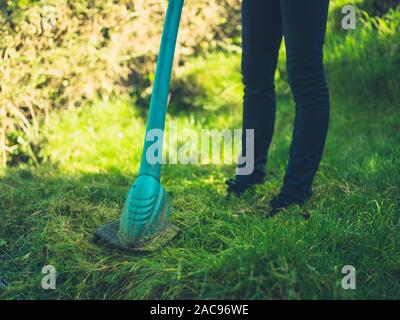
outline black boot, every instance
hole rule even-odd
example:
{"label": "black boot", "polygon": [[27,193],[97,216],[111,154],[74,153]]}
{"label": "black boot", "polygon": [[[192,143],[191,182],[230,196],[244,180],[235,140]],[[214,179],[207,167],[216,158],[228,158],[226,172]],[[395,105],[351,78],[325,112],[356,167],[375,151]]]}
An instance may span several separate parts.
{"label": "black boot", "polygon": [[281,193],[273,198],[270,202],[270,210],[266,213],[266,218],[272,217],[276,215],[283,210],[287,209],[289,206],[296,205],[303,205],[309,200],[312,195],[312,191],[310,191],[301,198],[293,197],[292,196]]}
{"label": "black boot", "polygon": [[262,184],[264,182],[265,176],[265,172],[263,171],[254,171],[251,175],[245,176],[235,176],[235,178],[234,179],[230,179],[226,181],[228,196],[235,194],[236,196],[240,196],[247,190],[253,186],[258,184]]}

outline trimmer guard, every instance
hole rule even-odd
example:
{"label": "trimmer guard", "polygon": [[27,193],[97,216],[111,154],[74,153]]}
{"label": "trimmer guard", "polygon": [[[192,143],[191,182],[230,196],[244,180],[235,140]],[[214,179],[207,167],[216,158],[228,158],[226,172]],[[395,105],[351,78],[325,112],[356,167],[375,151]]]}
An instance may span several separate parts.
{"label": "trimmer guard", "polygon": [[95,231],[94,241],[103,244],[107,247],[113,248],[133,253],[150,253],[156,251],[162,247],[168,242],[174,239],[178,235],[179,231],[178,227],[169,223],[165,228],[154,237],[144,238],[134,247],[129,246],[122,242],[119,235],[119,230],[120,220],[116,220],[116,221],[106,224]]}

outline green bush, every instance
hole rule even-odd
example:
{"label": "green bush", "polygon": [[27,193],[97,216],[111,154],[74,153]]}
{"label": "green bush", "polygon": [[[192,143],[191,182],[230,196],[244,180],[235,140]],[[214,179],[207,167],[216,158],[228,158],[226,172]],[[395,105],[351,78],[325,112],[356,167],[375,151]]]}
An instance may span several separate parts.
{"label": "green bush", "polygon": [[345,33],[347,31],[342,28],[342,21],[344,17],[344,15],[342,12],[343,7],[347,5],[351,5],[359,9],[361,2],[362,4],[363,0],[335,0],[331,2],[329,16],[328,27],[328,31],[330,34],[330,36],[335,35],[339,35],[339,36],[343,35],[344,31]]}
{"label": "green bush", "polygon": [[338,38],[334,37],[328,42],[326,50],[326,65],[329,81],[332,87],[337,94],[347,95],[349,97],[366,101],[373,98],[389,99],[394,101],[399,98],[400,88],[400,75],[398,71],[398,66],[400,62],[400,9],[392,10],[382,17],[370,17],[365,14],[356,30],[347,31],[345,38]]}
{"label": "green bush", "polygon": [[[49,121],[49,114],[53,109],[72,108],[96,100],[98,96],[105,97],[130,92],[147,94],[154,70],[167,1],[163,0],[98,0],[69,0],[65,1],[51,0],[43,1],[19,0],[2,2],[0,15],[0,166],[27,157],[36,162],[34,148],[40,143],[42,125]],[[180,35],[180,42],[177,52],[177,65],[183,63],[187,57],[199,52],[217,48],[230,48],[239,29],[237,18],[240,4],[238,0],[202,0],[186,2],[184,10]]]}
{"label": "green bush", "polygon": [[367,12],[368,12],[369,15],[374,16],[381,16],[388,12],[390,9],[394,9],[395,8],[399,5],[400,1],[400,0],[364,0],[360,7]]}
{"label": "green bush", "polygon": [[395,9],[399,6],[400,0],[338,0],[334,0],[331,5],[330,12],[330,19],[328,28],[331,32],[343,34],[347,31],[342,29],[342,20],[344,16],[342,12],[342,8],[346,5],[354,5],[357,9],[357,15],[359,19],[365,12],[368,16],[377,17],[375,16],[381,17],[385,14],[391,9]]}

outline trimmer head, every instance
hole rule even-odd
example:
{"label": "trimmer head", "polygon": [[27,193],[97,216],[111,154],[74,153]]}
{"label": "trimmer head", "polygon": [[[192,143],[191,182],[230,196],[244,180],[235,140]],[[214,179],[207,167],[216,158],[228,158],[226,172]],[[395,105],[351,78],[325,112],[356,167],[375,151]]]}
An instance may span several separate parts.
{"label": "trimmer head", "polygon": [[121,221],[117,220],[113,222],[105,225],[96,230],[95,237],[95,242],[104,243],[105,246],[116,249],[129,252],[133,254],[148,253],[154,252],[165,245],[170,241],[174,239],[179,232],[179,228],[177,226],[170,224],[167,225],[165,229],[153,238],[143,239],[137,246],[133,247],[128,246],[120,239],[119,232],[119,225]]}
{"label": "trimmer head", "polygon": [[121,219],[105,225],[99,228],[95,234],[95,241],[104,242],[109,246],[119,249],[137,253],[154,251],[161,247],[176,236],[179,230],[176,226],[171,225],[169,221],[170,215],[170,207],[166,192],[157,179],[149,175],[140,175],[132,186],[129,192]]}

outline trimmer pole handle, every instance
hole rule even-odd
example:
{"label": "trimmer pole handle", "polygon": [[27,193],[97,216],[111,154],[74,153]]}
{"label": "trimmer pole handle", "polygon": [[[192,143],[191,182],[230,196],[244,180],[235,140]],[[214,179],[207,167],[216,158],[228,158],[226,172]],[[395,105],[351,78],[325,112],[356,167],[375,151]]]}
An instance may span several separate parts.
{"label": "trimmer pole handle", "polygon": [[[153,164],[148,161],[147,157],[148,149],[155,141],[147,141],[148,133],[155,129],[161,130],[160,132],[164,133],[167,106],[172,69],[181,15],[184,1],[182,0],[169,0],[169,2],[161,41],[151,99],[147,123],[144,147],[140,166],[139,175],[144,174],[151,175],[158,179],[160,178],[160,163]],[[156,157],[161,161],[162,155],[162,147]]]}

